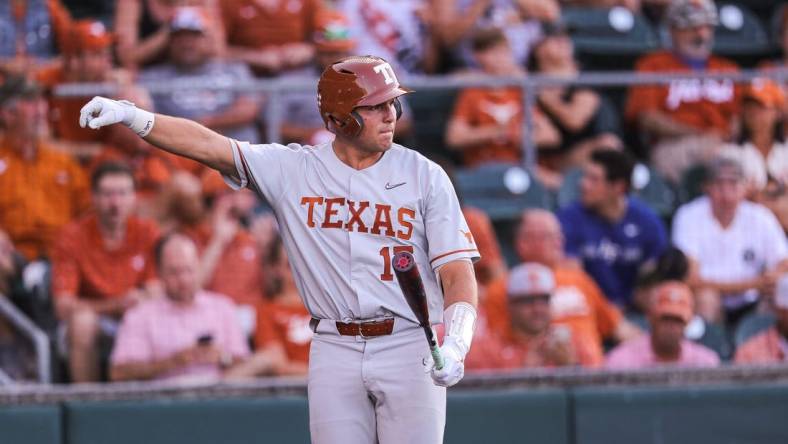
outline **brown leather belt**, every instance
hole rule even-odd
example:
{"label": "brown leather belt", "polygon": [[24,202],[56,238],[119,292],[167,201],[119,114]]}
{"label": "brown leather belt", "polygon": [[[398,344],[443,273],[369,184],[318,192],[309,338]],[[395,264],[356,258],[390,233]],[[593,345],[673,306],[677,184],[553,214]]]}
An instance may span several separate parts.
{"label": "brown leather belt", "polygon": [[[388,335],[392,334],[394,323],[394,319],[392,318],[382,320],[363,322],[350,322],[348,323],[336,321],[336,328],[340,335],[350,336],[373,337]],[[313,332],[316,328],[319,320],[314,317],[310,323],[313,327]]]}

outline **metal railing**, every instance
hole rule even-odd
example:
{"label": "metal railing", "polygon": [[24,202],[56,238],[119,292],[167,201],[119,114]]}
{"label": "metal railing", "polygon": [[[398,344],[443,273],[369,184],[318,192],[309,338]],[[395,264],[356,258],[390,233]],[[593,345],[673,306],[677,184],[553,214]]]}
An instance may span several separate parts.
{"label": "metal railing", "polygon": [[[703,79],[730,80],[739,83],[751,81],[756,78],[769,78],[781,83],[788,80],[788,68],[766,70],[744,70],[737,72],[710,72],[642,73],[627,71],[601,72],[582,72],[576,76],[564,77],[535,74],[521,77],[494,77],[482,75],[446,76],[413,76],[402,80],[403,84],[417,91],[453,90],[474,87],[492,87],[513,86],[520,87],[523,91],[522,99],[524,108],[524,127],[522,145],[524,152],[524,165],[531,169],[537,161],[537,149],[531,136],[533,125],[533,109],[540,89],[553,86],[583,86],[600,88],[621,87],[640,85],[664,85],[679,80]],[[163,93],[183,89],[218,89],[252,93],[261,93],[266,95],[267,106],[264,118],[269,142],[274,143],[282,142],[280,128],[283,121],[282,96],[292,92],[316,92],[316,79],[282,77],[274,79],[262,79],[219,85],[213,81],[176,80],[142,84],[152,93]],[[112,95],[117,91],[114,85],[95,83],[58,85],[55,95],[89,97],[95,95]]]}
{"label": "metal railing", "polygon": [[[603,387],[635,387],[658,386],[687,387],[733,385],[738,386],[765,383],[788,384],[788,364],[761,366],[746,366],[726,365],[715,368],[687,368],[665,367],[632,371],[617,371],[577,368],[524,369],[515,371],[475,373],[468,373],[453,390],[560,388],[588,386]],[[103,384],[41,385],[18,385],[6,387],[0,386],[0,405],[45,404],[73,401],[99,401],[173,399],[205,399],[286,396],[307,396],[307,386],[305,378],[287,377],[263,378],[242,382],[223,382],[212,384],[181,384],[169,382],[150,381]]]}
{"label": "metal railing", "polygon": [[[3,316],[11,322],[17,329],[21,333],[27,337],[33,345],[36,356],[36,360],[38,376],[38,382],[46,384],[51,383],[51,360],[49,340],[46,334],[39,328],[22,312],[7,299],[4,295],[0,294],[0,316]],[[4,373],[0,378],[0,386],[3,382],[3,376],[10,380]]]}

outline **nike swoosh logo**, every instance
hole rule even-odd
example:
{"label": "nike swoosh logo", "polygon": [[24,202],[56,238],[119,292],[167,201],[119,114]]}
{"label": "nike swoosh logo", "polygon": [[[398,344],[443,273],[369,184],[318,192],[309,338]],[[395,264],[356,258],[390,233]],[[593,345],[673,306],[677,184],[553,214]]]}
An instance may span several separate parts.
{"label": "nike swoosh logo", "polygon": [[406,184],[406,182],[396,183],[398,184],[391,185],[387,182],[385,185],[385,189],[388,190],[390,190],[400,186]]}

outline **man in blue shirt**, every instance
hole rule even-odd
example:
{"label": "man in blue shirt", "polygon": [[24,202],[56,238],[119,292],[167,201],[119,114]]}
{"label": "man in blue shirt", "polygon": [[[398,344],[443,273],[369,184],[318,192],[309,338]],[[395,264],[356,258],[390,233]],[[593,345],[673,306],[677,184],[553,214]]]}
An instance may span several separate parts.
{"label": "man in blue shirt", "polygon": [[621,307],[627,307],[631,304],[634,282],[639,268],[646,262],[658,258],[667,247],[667,237],[664,225],[655,213],[643,203],[628,196],[630,189],[634,161],[625,153],[612,150],[597,150],[592,153],[590,161],[585,167],[580,185],[580,200],[560,210],[558,215],[566,241],[565,248],[567,255],[581,261],[585,269],[594,279],[609,299]]}

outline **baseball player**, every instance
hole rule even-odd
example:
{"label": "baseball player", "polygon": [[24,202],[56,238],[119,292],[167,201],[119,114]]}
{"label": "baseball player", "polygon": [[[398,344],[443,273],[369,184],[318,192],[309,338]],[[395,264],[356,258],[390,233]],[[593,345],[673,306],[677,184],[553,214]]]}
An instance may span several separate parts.
{"label": "baseball player", "polygon": [[[81,109],[80,124],[94,129],[120,122],[154,145],[170,152],[191,158],[219,171],[232,188],[250,187],[265,197],[275,210],[298,290],[312,317],[315,334],[310,351],[308,386],[311,437],[314,443],[441,443],[445,421],[445,387],[456,384],[464,375],[464,359],[470,347],[475,324],[477,289],[471,263],[480,257],[460,209],[456,195],[444,170],[414,151],[393,143],[393,133],[400,110],[398,97],[411,91],[401,86],[387,61],[374,56],[355,56],[340,60],[325,70],[318,81],[317,103],[328,130],[335,134],[335,141],[315,146],[267,144],[253,145],[224,137],[192,121],[150,113],[127,102],[95,97]],[[414,253],[428,296],[430,324],[445,323],[446,335],[441,350],[446,364],[439,370],[432,366],[424,336],[395,279],[391,264],[392,255],[404,250]]]}

